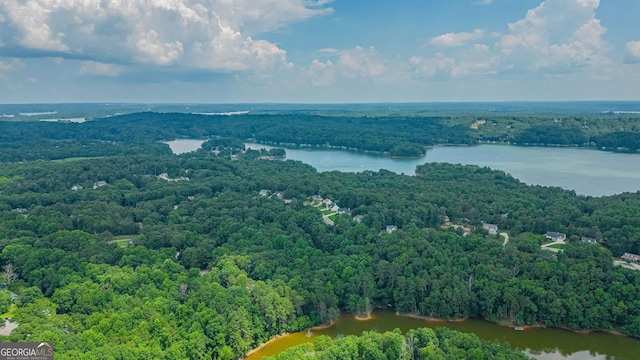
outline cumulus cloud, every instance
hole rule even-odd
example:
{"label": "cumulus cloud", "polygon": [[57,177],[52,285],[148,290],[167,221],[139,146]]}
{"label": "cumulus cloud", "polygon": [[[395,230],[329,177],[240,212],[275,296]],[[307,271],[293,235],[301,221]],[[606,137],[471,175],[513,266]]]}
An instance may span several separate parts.
{"label": "cumulus cloud", "polygon": [[88,75],[111,76],[116,76],[122,73],[124,69],[122,66],[111,64],[107,64],[94,61],[83,61],[79,73]]}
{"label": "cumulus cloud", "polygon": [[367,50],[357,45],[354,49],[341,52],[339,57],[338,64],[345,76],[350,77],[362,76],[365,77],[377,77],[383,75],[387,69],[381,56],[372,45]]}
{"label": "cumulus cloud", "polygon": [[314,59],[309,67],[306,71],[306,75],[310,78],[312,84],[318,86],[328,85],[333,83],[335,79],[336,68],[332,61],[330,60],[323,62],[317,59]]}
{"label": "cumulus cloud", "polygon": [[314,59],[308,69],[304,71],[314,85],[327,85],[334,82],[338,75],[343,78],[353,79],[358,78],[365,78],[379,80],[383,80],[388,73],[387,59],[377,52],[373,46],[366,48],[357,46],[352,49],[345,50],[341,50],[330,48],[321,49],[320,53],[330,56],[336,57],[335,61],[328,60],[324,62]]}
{"label": "cumulus cloud", "polygon": [[515,68],[534,69],[552,69],[562,71],[570,71],[583,67],[597,65],[604,65],[608,60],[606,56],[608,45],[602,36],[606,31],[594,14],[599,5],[599,0],[545,0],[537,7],[528,11],[524,18],[508,25],[509,32],[502,35],[496,44],[496,49],[500,51],[506,64]]}
{"label": "cumulus cloud", "polygon": [[626,47],[625,62],[628,63],[640,63],[640,41],[630,41],[626,43]]}
{"label": "cumulus cloud", "polygon": [[476,40],[480,38],[484,35],[484,30],[480,29],[476,29],[472,32],[468,32],[448,33],[434,37],[430,39],[429,44],[437,46],[453,47],[465,45],[468,42]]}
{"label": "cumulus cloud", "polygon": [[129,0],[125,1],[47,0],[2,0],[0,6],[0,35],[0,54],[18,57],[25,56],[48,56],[115,64],[141,64],[165,67],[173,66],[222,71],[257,69],[282,65],[287,66],[285,51],[271,42],[256,39],[259,35],[311,17],[330,13],[332,9],[326,6],[330,1],[324,0],[244,0],[224,1],[202,0]]}

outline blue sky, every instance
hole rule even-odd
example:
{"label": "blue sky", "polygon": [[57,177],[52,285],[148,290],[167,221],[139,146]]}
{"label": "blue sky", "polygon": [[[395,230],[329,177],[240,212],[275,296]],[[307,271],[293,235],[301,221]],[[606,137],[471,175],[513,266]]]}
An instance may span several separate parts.
{"label": "blue sky", "polygon": [[71,102],[188,102],[211,103],[238,102],[392,102],[554,100],[640,100],[640,1],[632,0],[319,0],[61,0],[1,0],[0,5],[0,103]]}

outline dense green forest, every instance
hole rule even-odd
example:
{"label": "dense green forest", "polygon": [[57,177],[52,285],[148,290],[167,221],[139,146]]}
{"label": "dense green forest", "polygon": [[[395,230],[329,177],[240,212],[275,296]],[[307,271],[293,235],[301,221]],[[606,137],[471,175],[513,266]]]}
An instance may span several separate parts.
{"label": "dense green forest", "polygon": [[[420,165],[414,178],[386,171],[355,173],[320,173],[300,162],[260,160],[260,152],[239,153],[240,140],[218,139],[194,153],[177,156],[157,149],[108,157],[0,164],[0,259],[9,288],[18,295],[13,308],[7,291],[0,291],[0,312],[8,311],[19,326],[6,340],[55,341],[57,359],[237,358],[277,334],[300,330],[336,319],[341,312],[366,313],[378,306],[392,305],[398,312],[444,318],[479,317],[495,321],[586,329],[616,330],[640,338],[640,273],[612,265],[613,255],[640,250],[640,193],[592,199],[559,189],[525,185],[502,172],[477,167],[436,164]],[[334,226],[325,225],[319,208],[304,204],[315,194],[352,209],[351,215],[337,215]],[[563,231],[571,236],[565,251],[557,254],[539,249],[545,231]],[[385,336],[396,342],[400,335],[366,335],[362,341],[350,338],[315,350],[331,352],[382,336],[380,351],[387,351]],[[506,246],[479,226],[486,221],[510,230],[511,239]],[[476,228],[469,236],[441,226],[445,218]],[[459,339],[467,335],[427,332],[418,336]],[[603,246],[579,242],[580,235],[602,239]],[[503,351],[489,344],[478,342],[477,351]],[[429,350],[446,357],[449,350],[426,345]],[[281,197],[259,195],[263,189],[281,193]],[[450,355],[474,349],[452,347]],[[389,224],[399,229],[391,233],[384,231]],[[137,136],[133,130],[118,136]],[[352,219],[362,214],[362,223]]]}
{"label": "dense green forest", "polygon": [[[8,290],[0,290],[0,313],[21,324],[6,341],[54,341],[57,359],[237,358],[276,335],[336,320],[341,312],[364,314],[388,304],[401,313],[450,319],[476,317],[498,322],[616,331],[640,338],[640,273],[613,265],[613,259],[626,252],[640,253],[640,193],[594,198],[555,188],[528,186],[502,172],[474,166],[427,164],[417,167],[415,178],[386,171],[354,173],[320,173],[300,162],[263,160],[282,157],[283,150],[243,151],[245,138],[265,143],[330,146],[386,152],[393,156],[418,156],[433,144],[475,144],[481,141],[592,147],[631,152],[640,148],[640,127],[636,115],[602,114],[595,116],[507,115],[477,116],[466,114],[356,116],[291,113],[214,116],[171,113],[137,113],[81,123],[0,122],[0,263]],[[397,333],[374,334],[304,345],[280,355],[283,360],[314,352],[317,358],[331,358],[341,352],[357,358],[365,351],[397,359],[411,353],[417,358],[521,358],[502,346],[479,341],[475,337],[444,330],[421,329],[404,335]],[[308,205],[314,194],[332,200],[352,213],[333,217],[334,227],[323,223],[321,208]],[[208,139],[199,151],[175,157],[162,141],[178,138]],[[540,250],[547,230],[567,233],[568,243],[560,253]],[[482,229],[482,222],[494,223],[511,234],[509,244]],[[447,220],[474,229],[469,236],[443,225]],[[598,239],[599,245],[580,242],[582,236]],[[280,194],[262,197],[261,189]],[[389,233],[386,226],[399,229]]]}
{"label": "dense green forest", "polygon": [[440,144],[459,144],[468,145],[492,141],[523,145],[583,146],[616,151],[636,152],[640,147],[640,116],[631,114],[602,114],[578,116],[563,116],[519,114],[489,114],[479,117],[470,113],[455,113],[448,115],[401,115],[359,116],[344,114],[327,116],[299,113],[271,114],[209,115],[146,112],[116,116],[80,123],[18,122],[0,122],[0,161],[18,161],[127,154],[144,152],[157,154],[163,150],[159,147],[145,149],[144,144],[178,138],[195,138],[230,137],[238,139],[252,139],[263,143],[314,146],[329,146],[383,152],[399,157],[413,157],[425,155],[425,147]]}
{"label": "dense green forest", "polygon": [[428,327],[415,330],[411,330],[405,335],[398,331],[388,332],[382,334],[375,332],[365,332],[360,337],[350,336],[332,340],[328,337],[321,337],[314,342],[293,347],[278,355],[270,358],[274,360],[335,359],[369,359],[412,360],[424,359],[443,360],[449,359],[453,360],[464,359],[478,360],[485,359],[502,359],[507,360],[528,359],[524,354],[511,350],[509,347],[480,340],[477,336],[470,334],[464,334],[444,328],[438,328],[434,331]]}

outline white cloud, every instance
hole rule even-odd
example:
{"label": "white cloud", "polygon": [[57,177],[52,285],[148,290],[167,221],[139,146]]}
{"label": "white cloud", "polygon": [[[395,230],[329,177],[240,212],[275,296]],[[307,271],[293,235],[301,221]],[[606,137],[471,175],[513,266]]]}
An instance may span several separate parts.
{"label": "white cloud", "polygon": [[455,76],[458,74],[458,70],[455,59],[446,55],[443,53],[437,53],[435,57],[425,58],[416,56],[409,58],[409,63],[412,69],[414,78],[431,78],[441,76]]}
{"label": "white cloud", "polygon": [[484,35],[484,30],[480,29],[476,29],[472,32],[468,32],[448,33],[434,37],[430,39],[429,44],[436,46],[440,46],[451,47],[461,46],[471,41],[476,40],[480,38]]}
{"label": "white cloud", "polygon": [[310,79],[312,84],[318,86],[322,86],[332,84],[335,80],[335,76],[336,70],[335,66],[331,60],[327,60],[325,63],[317,59],[314,59],[309,67],[305,72]]}
{"label": "white cloud", "polygon": [[556,71],[572,71],[578,68],[590,66],[602,66],[608,63],[606,53],[608,49],[608,44],[602,37],[606,30],[595,16],[595,11],[599,5],[599,0],[545,0],[537,7],[528,11],[524,18],[508,25],[509,32],[501,36],[495,46],[501,53],[506,64],[518,69],[550,69]]}
{"label": "white cloud", "polygon": [[626,47],[625,62],[630,63],[640,63],[640,41],[630,41],[626,43]]}
{"label": "white cloud", "polygon": [[330,48],[320,49],[319,53],[325,56],[334,57],[334,61],[330,60],[323,62],[315,58],[308,68],[303,70],[304,74],[309,78],[312,84],[317,85],[328,85],[340,79],[364,79],[382,82],[391,82],[397,80],[399,72],[398,69],[399,64],[394,63],[395,68],[393,72],[389,70],[389,65],[392,61],[382,55],[372,46],[365,48],[357,46],[352,49],[342,50]]}
{"label": "white cloud", "polygon": [[6,72],[13,71],[21,69],[25,67],[24,63],[20,60],[18,59],[14,59],[10,62],[0,61],[0,72]]}
{"label": "white cloud", "polygon": [[325,6],[331,1],[291,0],[129,0],[125,1],[51,0],[1,0],[0,7],[0,32],[6,48],[14,49],[12,56],[47,56],[71,59],[83,59],[102,63],[123,64],[142,64],[158,66],[172,66],[221,71],[250,70],[276,66],[287,67],[286,52],[273,43],[255,38],[259,35],[311,17],[331,13],[332,9]]}
{"label": "white cloud", "polygon": [[79,71],[80,74],[94,75],[107,76],[116,76],[122,73],[124,69],[120,66],[111,64],[107,64],[94,61],[83,61],[81,67]]}
{"label": "white cloud", "polygon": [[341,52],[339,57],[338,64],[345,76],[350,77],[362,76],[365,77],[377,77],[383,75],[387,69],[382,58],[379,53],[378,54],[373,46],[365,49],[357,45],[354,49]]}
{"label": "white cloud", "polygon": [[475,5],[487,5],[492,4],[494,0],[480,0],[473,3]]}

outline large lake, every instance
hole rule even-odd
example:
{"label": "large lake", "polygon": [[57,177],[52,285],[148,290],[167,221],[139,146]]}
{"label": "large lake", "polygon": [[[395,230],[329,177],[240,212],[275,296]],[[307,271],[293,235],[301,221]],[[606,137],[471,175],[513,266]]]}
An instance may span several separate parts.
{"label": "large lake", "polygon": [[461,322],[433,322],[417,319],[401,317],[388,310],[374,312],[372,320],[364,321],[359,321],[350,316],[343,316],[331,327],[325,329],[313,331],[311,337],[307,337],[306,331],[291,334],[274,341],[247,358],[247,360],[257,360],[267,356],[278,354],[288,348],[305,342],[314,341],[317,336],[324,335],[334,337],[344,335],[359,335],[364,331],[374,330],[380,332],[389,331],[398,328],[405,332],[414,328],[445,326],[461,332],[473,333],[485,340],[507,342],[513,347],[524,351],[530,356],[536,359],[545,360],[569,359],[573,360],[584,359],[600,360],[611,359],[637,359],[640,352],[640,341],[631,338],[601,333],[581,334],[559,329],[530,329],[523,331],[515,331],[511,328],[500,326],[480,320],[469,320]]}
{"label": "large lake", "polygon": [[[414,159],[396,159],[378,154],[336,149],[314,148],[286,148],[287,159],[299,160],[312,166],[321,172],[334,170],[350,172],[385,169],[398,173],[414,175],[416,166],[429,162],[440,162],[486,166],[496,170],[501,170],[530,185],[555,186],[573,190],[578,194],[596,196],[609,195],[640,190],[640,154],[627,154],[577,148],[527,147],[503,145],[480,145],[465,147],[443,147],[427,150],[425,157]],[[254,149],[267,147],[261,144],[247,143],[246,146]]]}
{"label": "large lake", "polygon": [[[635,192],[640,190],[640,154],[628,154],[576,148],[542,147],[527,147],[503,145],[481,145],[465,147],[451,146],[427,150],[425,157],[414,159],[398,159],[374,153],[325,148],[286,148],[287,159],[297,160],[309,164],[321,172],[330,171],[356,172],[385,169],[401,174],[414,175],[416,166],[429,162],[441,162],[487,166],[493,169],[504,171],[525,183],[533,185],[555,186],[573,190],[578,194],[596,196],[610,195],[626,192]],[[175,154],[197,150],[204,140],[182,139],[167,142]],[[262,144],[246,143],[248,149],[273,148]]]}

